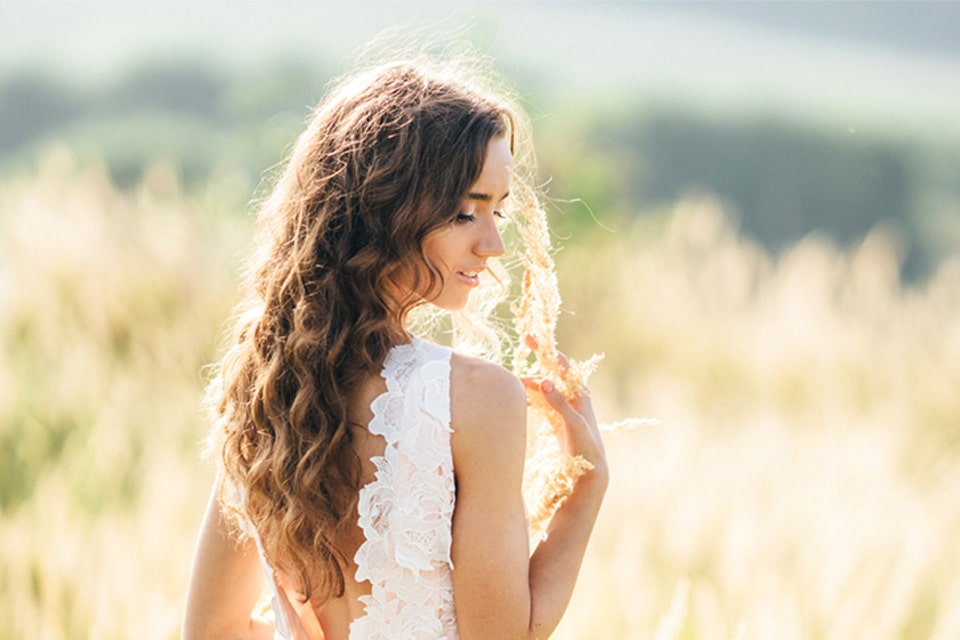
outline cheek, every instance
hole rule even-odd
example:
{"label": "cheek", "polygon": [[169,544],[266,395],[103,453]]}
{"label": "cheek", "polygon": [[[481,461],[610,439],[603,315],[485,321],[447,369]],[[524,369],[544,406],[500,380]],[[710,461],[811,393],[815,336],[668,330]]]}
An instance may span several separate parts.
{"label": "cheek", "polygon": [[453,264],[458,245],[460,240],[457,228],[452,227],[437,232],[426,239],[423,246],[424,254],[429,262],[436,267],[442,269]]}
{"label": "cheek", "polygon": [[427,262],[431,264],[437,264],[438,260],[438,244],[433,237],[426,239],[423,245],[423,254]]}

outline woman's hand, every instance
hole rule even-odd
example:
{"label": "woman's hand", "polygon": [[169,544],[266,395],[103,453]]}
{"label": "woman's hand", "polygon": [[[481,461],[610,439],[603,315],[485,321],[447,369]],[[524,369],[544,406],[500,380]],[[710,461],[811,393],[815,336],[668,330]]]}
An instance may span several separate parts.
{"label": "woman's hand", "polygon": [[[556,433],[561,451],[569,456],[581,456],[594,466],[594,475],[604,477],[608,475],[605,449],[588,390],[582,389],[568,400],[551,380],[525,376],[522,380],[529,394],[540,394],[546,402],[560,417],[561,421],[553,421],[557,428]],[[569,368],[569,362],[565,355],[558,353],[558,364],[561,372],[566,372]],[[538,346],[532,336],[526,339],[528,347],[536,351]]]}

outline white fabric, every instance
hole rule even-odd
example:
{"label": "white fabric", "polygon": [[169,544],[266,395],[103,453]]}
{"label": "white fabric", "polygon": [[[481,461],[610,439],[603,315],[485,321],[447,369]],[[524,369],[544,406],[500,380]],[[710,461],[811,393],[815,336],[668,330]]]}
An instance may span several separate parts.
{"label": "white fabric", "polygon": [[266,558],[259,535],[253,526],[246,527],[256,543],[262,566],[267,577],[267,581],[270,587],[270,602],[275,631],[274,636],[274,640],[289,640],[292,636],[290,630],[290,625],[280,599],[279,591],[274,576],[273,570]]}
{"label": "white fabric", "polygon": [[[375,479],[360,489],[358,506],[359,522],[365,538],[354,558],[357,564],[356,580],[372,582],[372,594],[360,597],[366,614],[351,622],[349,640],[454,640],[458,638],[451,577],[451,528],[455,497],[455,485],[450,439],[450,350],[416,338],[411,344],[395,346],[387,356],[382,373],[388,389],[373,401],[369,431],[386,439],[384,454],[371,459],[376,466]],[[276,640],[286,640],[284,615],[276,600],[273,606],[277,621]],[[276,586],[268,565],[264,563],[275,594]]]}
{"label": "white fabric", "polygon": [[412,344],[396,346],[387,357],[382,374],[388,389],[373,401],[370,432],[387,440],[383,456],[372,458],[377,469],[375,479],[359,491],[359,524],[366,538],[355,556],[357,581],[369,580],[372,584],[372,595],[361,597],[367,614],[351,623],[350,640],[376,640],[457,638],[451,578],[451,526],[455,495],[455,488],[450,441],[450,351],[417,339]]}

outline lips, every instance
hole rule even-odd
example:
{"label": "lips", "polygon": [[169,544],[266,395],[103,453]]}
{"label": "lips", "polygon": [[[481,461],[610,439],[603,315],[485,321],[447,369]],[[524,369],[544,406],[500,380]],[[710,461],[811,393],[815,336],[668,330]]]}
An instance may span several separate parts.
{"label": "lips", "polygon": [[456,274],[459,280],[470,286],[479,286],[479,274],[483,271],[485,267],[480,267],[478,268],[468,269],[457,271]]}

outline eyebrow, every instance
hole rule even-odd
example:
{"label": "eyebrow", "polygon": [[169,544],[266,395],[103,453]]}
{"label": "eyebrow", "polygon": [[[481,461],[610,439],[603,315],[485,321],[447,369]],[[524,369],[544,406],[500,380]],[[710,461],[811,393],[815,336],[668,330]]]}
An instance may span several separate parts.
{"label": "eyebrow", "polygon": [[[484,193],[471,192],[467,194],[467,199],[474,200],[485,202],[489,202],[493,199],[490,194]],[[509,195],[509,191],[501,197],[500,202],[504,201]]]}

